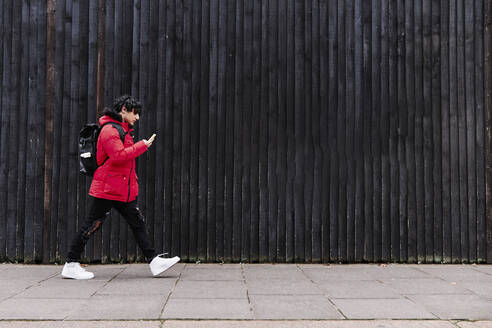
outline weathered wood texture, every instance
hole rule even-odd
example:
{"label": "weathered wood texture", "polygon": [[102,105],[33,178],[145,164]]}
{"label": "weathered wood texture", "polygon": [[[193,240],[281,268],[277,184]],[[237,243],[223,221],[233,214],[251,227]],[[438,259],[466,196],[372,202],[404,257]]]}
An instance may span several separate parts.
{"label": "weathered wood texture", "polygon": [[[184,261],[239,262],[480,262],[492,262],[492,104],[491,33],[492,5],[485,0],[372,0],[237,0],[0,0],[0,260],[35,262],[63,261],[70,241],[88,211],[87,193],[91,180],[78,174],[77,142],[80,126],[95,121],[103,106],[110,106],[114,97],[126,93],[139,97],[146,107],[137,128],[138,140],[157,133],[156,143],[137,162],[140,187],[140,207],[146,217],[148,229],[157,251],[181,256]],[[104,262],[141,260],[141,254],[126,223],[114,211],[89,242],[83,260]]]}

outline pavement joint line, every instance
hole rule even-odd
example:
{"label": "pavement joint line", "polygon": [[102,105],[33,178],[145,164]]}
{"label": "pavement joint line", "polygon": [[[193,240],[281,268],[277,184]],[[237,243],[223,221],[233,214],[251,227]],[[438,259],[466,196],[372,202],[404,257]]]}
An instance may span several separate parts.
{"label": "pavement joint line", "polygon": [[185,262],[183,268],[181,271],[178,277],[179,278],[175,280],[174,284],[165,301],[160,313],[160,317],[162,317],[164,311],[166,306],[174,291],[178,282],[179,282],[184,271],[185,271],[188,264],[186,263]]}
{"label": "pavement joint line", "polygon": [[246,294],[250,311],[254,318],[254,310],[251,301],[249,293],[248,285],[246,279],[244,269],[244,264],[242,263],[240,263],[241,268],[241,272],[244,283],[246,287]]}
{"label": "pavement joint line", "polygon": [[326,292],[319,287],[304,271],[299,265],[300,264],[296,264],[296,266],[308,280],[316,286],[316,288],[322,292],[323,292],[323,297],[327,297],[326,298],[333,306],[344,318],[344,319],[348,319],[348,318],[335,304],[328,296]]}

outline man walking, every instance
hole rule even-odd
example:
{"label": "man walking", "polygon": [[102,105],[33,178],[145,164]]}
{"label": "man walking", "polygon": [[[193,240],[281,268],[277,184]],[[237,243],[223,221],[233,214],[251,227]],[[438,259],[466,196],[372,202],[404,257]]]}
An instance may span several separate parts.
{"label": "man walking", "polygon": [[[154,142],[155,134],[148,140],[144,140],[134,143],[131,133],[133,125],[139,120],[142,109],[141,104],[133,97],[125,95],[115,99],[112,109],[106,109],[103,116],[99,119],[99,123],[102,127],[97,144],[97,162],[99,166],[95,172],[89,192],[92,201],[89,213],[81,229],[74,238],[67,256],[67,259],[61,274],[64,278],[81,279],[92,279],[95,275],[81,267],[79,261],[86,244],[92,234],[99,229],[105,218],[112,208],[116,209],[124,218],[130,226],[137,242],[143,253],[149,263],[151,272],[155,276],[163,272],[180,261],[180,257],[166,258],[156,255],[145,226],[144,218],[137,205],[138,185],[137,176],[135,172],[135,158],[143,154]],[[124,135],[123,143],[115,123],[123,127]]]}

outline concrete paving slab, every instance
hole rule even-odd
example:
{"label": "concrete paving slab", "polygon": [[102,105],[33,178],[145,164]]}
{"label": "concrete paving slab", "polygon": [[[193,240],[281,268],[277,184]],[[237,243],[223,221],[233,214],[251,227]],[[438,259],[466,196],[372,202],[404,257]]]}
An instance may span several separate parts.
{"label": "concrete paving slab", "polygon": [[15,298],[11,298],[0,303],[0,320],[12,319],[35,320],[60,320],[65,318],[77,308],[83,305],[87,301],[79,299],[75,300],[73,299],[35,299]]}
{"label": "concrete paving slab", "polygon": [[30,280],[32,281],[26,280],[0,280],[0,301],[6,299],[24,291],[28,288],[37,284],[37,282]]}
{"label": "concrete paving slab", "polygon": [[[198,321],[188,320],[168,320],[163,323],[162,328],[410,328],[457,328],[452,322],[434,320],[430,321],[416,320],[411,321],[405,320],[359,320],[355,321],[351,320],[318,320],[314,321],[304,320],[274,320],[234,321],[230,320],[226,321],[216,321],[202,320]],[[465,328],[476,328],[473,326],[468,326]],[[485,326],[479,328],[490,328]]]}
{"label": "concrete paving slab", "polygon": [[433,278],[431,279],[387,279],[381,280],[384,284],[393,289],[398,293],[407,295],[420,294],[471,294],[471,292],[461,283],[446,281],[439,278]]}
{"label": "concrete paving slab", "polygon": [[492,300],[474,295],[408,295],[408,298],[417,303],[425,307],[429,311],[433,313],[441,319],[456,319],[479,320],[492,320]]}
{"label": "concrete paving slab", "polygon": [[456,283],[458,284],[457,285],[464,288],[469,291],[486,298],[492,298],[492,282],[461,281]]}
{"label": "concrete paving slab", "polygon": [[107,283],[97,291],[97,295],[168,295],[175,286],[176,280],[174,279],[164,279],[142,278],[135,278],[133,279],[115,279]]}
{"label": "concrete paving slab", "polygon": [[163,295],[97,295],[92,297],[70,314],[67,318],[69,320],[125,320],[148,319],[159,319],[166,297]]}
{"label": "concrete paving slab", "polygon": [[466,266],[456,266],[449,268],[444,265],[441,267],[429,267],[423,266],[418,269],[426,272],[435,277],[438,277],[445,280],[454,282],[461,281],[485,281],[492,282],[492,275],[487,274],[474,269],[474,267],[470,265]]}
{"label": "concrete paving slab", "polygon": [[349,319],[436,319],[437,317],[420,305],[414,303],[406,299],[332,299],[333,302],[338,309]]}
{"label": "concrete paving slab", "polygon": [[4,265],[1,265],[7,267],[0,272],[0,280],[23,280],[36,281],[38,282],[49,278],[61,272],[62,268],[61,266],[45,265],[15,265],[8,264]]}
{"label": "concrete paving slab", "polygon": [[[133,278],[144,278],[153,277],[148,264],[142,263],[137,264],[132,264],[130,265],[118,275],[118,279]],[[173,278],[178,279],[181,273],[184,268],[185,264],[178,263],[160,275],[153,278],[157,278],[168,279]]]}
{"label": "concrete paving slab", "polygon": [[245,299],[247,298],[246,284],[242,281],[191,281],[179,280],[170,298],[186,298],[191,299],[208,298]]}
{"label": "concrete paving slab", "polygon": [[462,328],[492,328],[492,321],[477,321],[473,322],[467,321],[456,322],[456,326]]}
{"label": "concrete paving slab", "polygon": [[306,278],[302,271],[294,265],[287,266],[283,265],[273,265],[269,264],[265,265],[259,265],[249,264],[247,265],[243,265],[243,269],[244,275],[247,280],[288,280],[288,281],[305,279]]}
{"label": "concrete paving slab", "polygon": [[357,267],[349,267],[351,266],[345,268],[337,266],[324,266],[322,267],[302,267],[302,270],[308,278],[312,280],[317,283],[320,282],[333,281],[331,282],[340,281],[355,281],[374,280],[373,276],[363,268]]}
{"label": "concrete paving slab", "polygon": [[[93,272],[95,277],[94,276],[93,280],[104,281],[108,281],[112,279],[120,274],[125,270],[127,266],[113,266],[105,267],[105,265],[89,265],[85,267],[84,268],[88,271]],[[61,276],[61,271],[60,269],[60,275],[56,277],[58,278],[62,277]]]}
{"label": "concrete paving slab", "polygon": [[180,279],[184,280],[207,281],[219,281],[244,280],[241,267],[237,266],[236,268],[226,267],[222,268],[204,267],[186,267],[183,271],[181,275]]}
{"label": "concrete paving slab", "polygon": [[0,328],[161,328],[161,321],[13,321],[1,322],[0,320]]}
{"label": "concrete paving slab", "polygon": [[253,314],[247,299],[170,299],[165,307],[161,318],[164,319],[243,319],[253,319]]}
{"label": "concrete paving slab", "polygon": [[321,295],[250,295],[250,299],[253,309],[255,319],[342,319],[344,318],[330,302],[327,298]]}
{"label": "concrete paving slab", "polygon": [[52,299],[86,299],[90,297],[106,283],[102,281],[92,280],[85,280],[81,281],[68,279],[63,279],[59,278],[60,281],[53,280],[49,280],[30,287],[15,296],[17,298],[34,298],[41,299],[45,298]]}
{"label": "concrete paving slab", "polygon": [[316,285],[327,294],[331,298],[384,298],[388,299],[393,298],[401,298],[401,296],[389,287],[378,281],[341,281],[337,282],[321,282]]}
{"label": "concrete paving slab", "polygon": [[283,280],[247,280],[246,284],[248,289],[248,294],[251,295],[322,295],[323,291],[310,281],[306,279],[302,280],[291,281]]}
{"label": "concrete paving slab", "polygon": [[485,264],[483,265],[472,265],[472,266],[474,269],[487,274],[492,275],[492,264]]}

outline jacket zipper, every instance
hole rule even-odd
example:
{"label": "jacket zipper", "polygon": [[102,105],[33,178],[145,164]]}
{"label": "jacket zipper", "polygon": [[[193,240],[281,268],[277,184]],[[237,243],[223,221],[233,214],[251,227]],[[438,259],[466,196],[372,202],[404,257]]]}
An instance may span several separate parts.
{"label": "jacket zipper", "polygon": [[127,202],[129,202],[130,192],[131,188],[130,190],[131,187],[130,185],[131,177],[131,173],[133,169],[133,161],[132,159],[132,164],[129,176],[128,183],[128,193]]}

